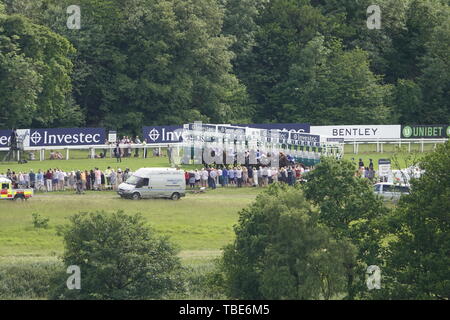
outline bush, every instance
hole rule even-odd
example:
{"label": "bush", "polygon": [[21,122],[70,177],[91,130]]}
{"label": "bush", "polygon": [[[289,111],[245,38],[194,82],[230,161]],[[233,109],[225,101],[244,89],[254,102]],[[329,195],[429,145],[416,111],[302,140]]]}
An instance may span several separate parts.
{"label": "bush", "polygon": [[56,274],[62,270],[62,263],[48,263],[18,264],[10,264],[0,266],[0,299],[43,299],[47,297],[50,291],[50,281]]}
{"label": "bush", "polygon": [[186,290],[182,295],[178,295],[170,296],[170,299],[209,300],[227,299],[223,289],[223,279],[217,269],[216,259],[213,260],[207,261],[201,263],[189,264],[185,266],[183,277]]}
{"label": "bush", "polygon": [[[355,249],[348,241],[334,239],[327,227],[320,224],[318,214],[312,210],[310,205],[304,197],[302,190],[284,185],[274,184],[258,196],[255,202],[248,208],[240,212],[239,223],[235,226],[236,240],[224,250],[223,258],[220,264],[225,289],[229,297],[241,299],[329,299],[341,296],[345,289],[345,264],[354,263]],[[220,279],[220,274],[211,279],[217,283]]]}
{"label": "bush", "polygon": [[35,213],[33,213],[32,216],[32,221],[35,228],[48,228],[48,223],[50,219],[48,218],[41,217],[39,214]]}
{"label": "bush", "polygon": [[65,250],[63,256],[63,260],[66,268],[72,264],[81,268],[81,290],[67,290],[66,281],[69,275],[64,273],[58,274],[53,280],[51,298],[64,299],[158,299],[174,291],[182,290],[182,283],[180,279],[181,265],[174,248],[166,238],[157,236],[153,230],[145,225],[144,220],[140,215],[129,216],[120,211],[109,215],[104,212],[90,213],[82,213],[72,216],[68,225],[59,228],[58,234],[64,237]]}

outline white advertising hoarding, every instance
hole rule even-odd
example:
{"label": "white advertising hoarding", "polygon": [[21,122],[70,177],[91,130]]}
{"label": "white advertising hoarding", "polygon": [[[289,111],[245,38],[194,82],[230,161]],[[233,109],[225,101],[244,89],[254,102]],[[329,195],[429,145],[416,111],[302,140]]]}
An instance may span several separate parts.
{"label": "white advertising hoarding", "polygon": [[349,141],[363,139],[367,140],[370,139],[399,139],[401,132],[401,125],[339,125],[337,126],[311,126],[310,133],[329,137],[338,138],[344,138],[345,141]]}

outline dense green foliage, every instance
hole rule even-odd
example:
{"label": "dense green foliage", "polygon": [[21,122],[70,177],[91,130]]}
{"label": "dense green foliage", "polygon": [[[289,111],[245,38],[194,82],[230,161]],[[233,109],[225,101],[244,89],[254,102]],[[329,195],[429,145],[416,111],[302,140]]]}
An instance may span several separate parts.
{"label": "dense green foliage", "polygon": [[232,245],[226,246],[221,264],[221,270],[226,293],[229,297],[244,299],[327,299],[335,298],[345,292],[346,279],[344,266],[355,263],[355,247],[346,240],[336,240],[328,227],[321,223],[318,213],[313,211],[304,196],[302,190],[284,185],[275,184],[258,196],[255,202],[247,209],[241,211],[238,224],[235,228],[236,239]]}
{"label": "dense green foliage", "polygon": [[65,251],[62,258],[66,267],[74,265],[79,267],[81,271],[81,290],[71,290],[65,289],[67,274],[56,275],[54,280],[55,286],[52,296],[56,298],[83,299],[133,299],[160,298],[170,292],[181,288],[179,276],[181,266],[175,250],[166,238],[157,237],[152,230],[145,226],[145,222],[141,215],[130,216],[119,211],[109,215],[104,212],[94,213],[82,213],[72,216],[69,224],[60,228],[60,233],[64,238]]}
{"label": "dense green foliage", "polygon": [[81,9],[81,29],[69,30],[66,24],[69,15],[66,11],[72,0],[0,0],[0,127],[21,126],[99,125],[136,133],[142,125],[159,124],[179,124],[194,120],[217,122],[310,122],[315,124],[412,123],[450,123],[450,71],[449,60],[450,33],[449,26],[450,8],[447,0],[383,0],[377,2],[381,10],[381,29],[369,30],[366,25],[368,8],[372,1],[258,0],[81,0],[77,2]]}
{"label": "dense green foliage", "polygon": [[51,289],[50,288],[51,281],[55,274],[59,272],[62,268],[61,263],[57,262],[43,262],[23,263],[12,262],[0,265],[0,300],[17,299],[43,299],[47,297]]}
{"label": "dense green foliage", "polygon": [[[11,126],[30,126],[31,124],[44,126],[60,124],[77,124],[77,118],[71,118],[71,112],[78,109],[72,103],[70,96],[72,87],[70,75],[73,67],[69,55],[75,51],[67,39],[51,31],[46,27],[34,24],[24,17],[17,15],[6,16],[0,14],[0,123],[5,127],[7,122]],[[65,119],[69,123],[64,123]]]}
{"label": "dense green foliage", "polygon": [[[259,195],[253,204],[240,212],[238,223],[235,227],[236,240],[226,248],[215,272],[210,278],[211,285],[222,289],[229,298],[248,299],[435,299],[448,300],[450,289],[449,278],[450,246],[450,141],[437,147],[436,151],[420,160],[420,166],[425,172],[420,179],[411,179],[411,193],[401,197],[397,206],[386,206],[373,192],[372,187],[366,180],[356,176],[354,165],[349,161],[325,159],[312,171],[306,175],[307,183],[300,187],[289,187],[285,185],[273,185]],[[370,287],[368,281],[369,266],[376,266],[381,270],[380,287],[375,289]]]}
{"label": "dense green foliage", "polygon": [[319,208],[320,213],[319,217],[322,222],[330,228],[337,239],[344,239],[351,242],[357,249],[357,256],[356,263],[344,265],[347,279],[347,298],[353,299],[363,292],[367,291],[365,280],[365,269],[371,265],[378,265],[382,262],[379,257],[380,243],[383,235],[378,226],[388,212],[381,201],[374,193],[372,185],[365,179],[355,176],[355,167],[353,163],[347,160],[337,160],[324,158],[314,170],[307,174],[306,178],[308,181],[305,185],[305,194],[308,199]]}
{"label": "dense green foliage", "polygon": [[384,252],[385,263],[384,272],[384,287],[379,294],[396,299],[443,299],[448,300],[450,296],[450,157],[450,143],[448,143],[439,146],[436,151],[424,158],[420,165],[425,170],[425,174],[420,178],[412,181],[412,191],[410,195],[403,197],[393,214],[387,221],[385,230],[396,235]]}

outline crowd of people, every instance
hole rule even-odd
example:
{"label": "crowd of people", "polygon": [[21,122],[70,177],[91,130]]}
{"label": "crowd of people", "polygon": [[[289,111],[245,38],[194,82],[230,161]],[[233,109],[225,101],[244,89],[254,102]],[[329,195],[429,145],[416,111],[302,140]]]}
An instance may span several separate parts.
{"label": "crowd of people", "polygon": [[211,167],[186,171],[185,174],[186,185],[191,189],[200,188],[208,188],[215,189],[219,186],[224,187],[263,187],[276,182],[286,183],[292,185],[303,181],[303,174],[311,169],[298,163],[297,165],[278,168],[265,166],[254,167],[248,166],[221,166],[217,168]]}
{"label": "crowd of people", "polygon": [[[313,169],[302,164],[293,164],[279,167],[241,165],[231,166],[220,165],[216,166],[206,166],[200,169],[185,170],[185,179],[186,187],[193,189],[207,188],[215,189],[219,186],[224,188],[231,187],[264,187],[273,183],[279,182],[291,185],[304,182],[304,175]],[[117,190],[119,185],[127,180],[133,173],[130,169],[114,169],[108,166],[106,170],[101,170],[97,168],[86,170],[65,171],[57,168],[52,169],[16,173],[10,169],[4,174],[0,174],[11,180],[14,188],[31,188],[37,191],[44,191],[48,192],[73,190],[80,194],[87,190],[101,191],[106,190]],[[375,173],[372,160],[367,168],[361,160],[356,175],[374,181]]]}
{"label": "crowd of people", "polygon": [[126,180],[132,175],[132,171],[127,168],[123,172],[120,168],[116,170],[109,167],[103,171],[98,168],[87,170],[65,171],[57,168],[44,171],[42,170],[17,173],[8,169],[7,174],[0,174],[0,176],[4,176],[12,181],[13,188],[31,188],[37,191],[44,191],[48,192],[61,191],[75,191],[81,193],[87,190],[93,190],[97,191],[108,190],[117,190],[118,185]]}
{"label": "crowd of people", "polygon": [[369,166],[365,166],[363,160],[361,159],[359,159],[358,165],[358,169],[356,173],[357,176],[369,179],[370,181],[374,182],[376,178],[376,171],[374,170],[374,166],[373,161],[371,158],[369,161]]}
{"label": "crowd of people", "polygon": [[[37,191],[53,192],[56,191],[75,191],[78,193],[82,193],[87,190],[99,191],[106,190],[116,190],[121,183],[126,181],[133,173],[129,168],[122,170],[109,167],[105,170],[101,170],[97,168],[90,170],[84,170],[66,171],[55,168],[53,169],[24,172],[16,172],[9,170],[4,174],[0,174],[11,180],[14,188],[31,188]],[[224,187],[263,187],[276,182],[282,182],[291,185],[302,181],[302,175],[311,169],[299,164],[298,165],[278,168],[263,166],[258,167],[236,166],[204,167],[206,168],[185,171],[185,180],[186,186],[192,189],[197,188],[208,188],[215,189],[219,186]]]}

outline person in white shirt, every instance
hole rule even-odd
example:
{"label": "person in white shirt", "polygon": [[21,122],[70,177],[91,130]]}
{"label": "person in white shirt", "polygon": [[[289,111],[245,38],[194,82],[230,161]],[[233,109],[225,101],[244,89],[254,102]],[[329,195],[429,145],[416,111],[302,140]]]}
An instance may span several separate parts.
{"label": "person in white shirt", "polygon": [[195,170],[194,174],[195,180],[195,184],[197,187],[200,186],[201,175],[199,171],[197,170]]}
{"label": "person in white shirt", "polygon": [[65,172],[61,170],[58,174],[58,189],[62,191],[66,190],[65,189],[65,177],[68,175]]}
{"label": "person in white shirt", "polygon": [[251,170],[253,170],[253,185],[254,187],[258,186],[258,171],[255,167]]}
{"label": "person in white shirt", "polygon": [[268,169],[267,167],[263,167],[262,170],[262,186],[264,187],[268,185]]}
{"label": "person in white shirt", "polygon": [[216,189],[216,183],[217,173],[216,169],[211,169],[210,173],[209,173],[211,180],[211,187],[212,189]]}
{"label": "person in white shirt", "polygon": [[28,173],[24,173],[24,177],[26,189],[27,188],[31,187],[30,186],[30,177]]}
{"label": "person in white shirt", "polygon": [[273,167],[271,171],[272,173],[272,182],[274,183],[278,182],[278,169],[275,167]]}
{"label": "person in white shirt", "polygon": [[24,188],[26,187],[26,183],[24,174],[21,172],[19,172],[18,177],[18,184],[20,188]]}
{"label": "person in white shirt", "polygon": [[53,173],[52,183],[53,187],[53,191],[59,191],[59,169],[56,169]]}
{"label": "person in white shirt", "polygon": [[235,177],[237,181],[237,185],[238,187],[242,187],[243,180],[242,177],[242,171],[241,167],[238,167],[235,171]]}
{"label": "person in white shirt", "polygon": [[223,185],[223,180],[222,173],[223,173],[222,169],[219,168],[217,171],[218,179],[218,184]]}
{"label": "person in white shirt", "polygon": [[201,183],[202,187],[207,187],[208,176],[208,171],[204,168],[202,168],[201,173]]}

